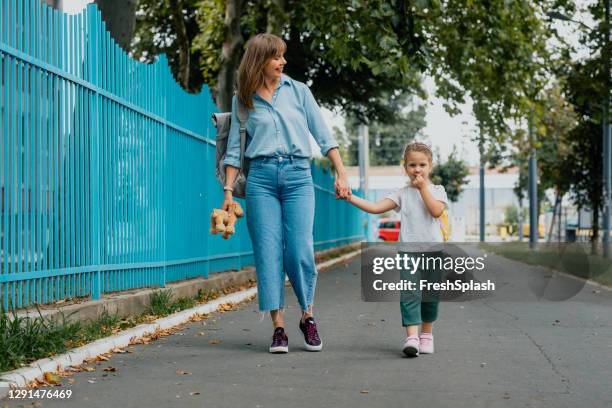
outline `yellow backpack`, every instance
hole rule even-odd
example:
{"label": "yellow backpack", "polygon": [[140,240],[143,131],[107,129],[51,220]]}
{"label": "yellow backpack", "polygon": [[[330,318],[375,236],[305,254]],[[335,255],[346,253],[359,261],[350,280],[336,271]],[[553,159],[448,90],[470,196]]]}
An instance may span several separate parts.
{"label": "yellow backpack", "polygon": [[448,218],[448,213],[446,209],[445,209],[440,217],[439,216],[441,230],[443,239],[444,242],[448,241],[450,237],[451,230]]}

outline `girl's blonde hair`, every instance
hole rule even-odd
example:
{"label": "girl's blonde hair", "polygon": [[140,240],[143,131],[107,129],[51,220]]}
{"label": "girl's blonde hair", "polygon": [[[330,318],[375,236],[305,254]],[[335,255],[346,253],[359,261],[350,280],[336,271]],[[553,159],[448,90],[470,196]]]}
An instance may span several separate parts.
{"label": "girl's blonde hair", "polygon": [[241,61],[238,72],[238,90],[237,95],[241,102],[249,109],[253,109],[253,93],[259,88],[264,85],[264,68],[267,62],[272,58],[286,51],[286,43],[279,37],[272,34],[265,33],[256,35],[247,42],[245,53]]}
{"label": "girl's blonde hair", "polygon": [[433,166],[433,155],[430,147],[424,143],[418,142],[412,142],[407,144],[404,150],[403,159],[403,164],[405,168],[407,161],[407,157],[410,152],[419,152],[424,154],[428,157],[430,165]]}

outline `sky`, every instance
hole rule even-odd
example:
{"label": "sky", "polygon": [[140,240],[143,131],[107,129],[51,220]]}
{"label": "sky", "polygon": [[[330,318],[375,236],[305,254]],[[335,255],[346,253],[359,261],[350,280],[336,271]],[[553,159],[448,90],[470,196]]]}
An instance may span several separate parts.
{"label": "sky", "polygon": [[[471,165],[477,165],[479,161],[478,149],[476,143],[471,140],[475,133],[475,120],[472,114],[470,101],[460,107],[462,114],[452,117],[443,109],[444,100],[435,97],[435,86],[431,78],[425,78],[424,84],[429,96],[427,103],[426,126],[422,132],[426,137],[425,141],[429,142],[434,149],[439,149],[442,157],[446,157],[452,150],[455,145],[461,157]],[[577,43],[577,34],[573,23],[556,22],[555,27],[573,43]],[[64,0],[64,11],[68,13],[76,13],[93,0]],[[324,116],[330,129],[334,126],[344,129],[344,118],[324,108]],[[581,13],[577,13],[574,18],[592,26],[593,24],[588,15]],[[580,8],[592,0],[576,0]]]}

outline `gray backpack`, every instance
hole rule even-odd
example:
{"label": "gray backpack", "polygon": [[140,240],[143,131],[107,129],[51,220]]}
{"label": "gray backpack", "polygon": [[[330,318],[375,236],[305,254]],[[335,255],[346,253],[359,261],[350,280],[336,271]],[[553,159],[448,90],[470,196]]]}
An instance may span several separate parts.
{"label": "gray backpack", "polygon": [[[226,112],[222,113],[213,113],[212,119],[216,127],[216,160],[215,165],[216,177],[223,187],[225,184],[225,174],[223,160],[225,159],[231,122],[231,112]],[[246,180],[248,173],[249,161],[245,158],[246,142],[246,124],[249,114],[247,108],[237,99],[237,114],[240,124],[240,169],[233,186],[233,196],[240,198],[245,198],[246,188]]]}

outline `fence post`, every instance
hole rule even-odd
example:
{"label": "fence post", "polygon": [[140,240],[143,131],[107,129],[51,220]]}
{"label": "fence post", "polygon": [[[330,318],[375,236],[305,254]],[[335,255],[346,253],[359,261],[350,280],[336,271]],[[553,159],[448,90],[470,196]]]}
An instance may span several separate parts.
{"label": "fence post", "polygon": [[[99,157],[100,153],[100,134],[99,130],[100,122],[100,95],[98,91],[93,94],[90,114],[91,122],[90,145],[90,176],[89,180],[91,195],[91,210],[90,214],[91,218],[91,238],[92,264],[97,268],[93,271],[91,294],[94,300],[100,299],[102,291],[101,272],[100,268],[101,264],[101,245],[100,234],[101,230],[100,225],[101,220],[100,197],[100,174],[99,169],[100,161]],[[97,87],[100,87],[99,76],[99,64],[104,61],[98,61],[98,53],[100,26],[100,19],[97,15],[97,10],[94,5],[89,5],[87,11],[87,36],[88,52],[87,56],[88,60],[86,65],[89,70],[89,81]]]}
{"label": "fence post", "polygon": [[169,97],[168,88],[168,82],[165,77],[161,75],[162,69],[161,71],[162,64],[157,64],[157,69],[156,73],[157,79],[157,83],[163,84],[161,88],[163,93],[161,98],[163,106],[163,116],[164,120],[163,127],[162,153],[163,157],[162,162],[162,204],[164,217],[163,218],[163,263],[164,261],[162,281],[160,285],[162,287],[166,287],[167,277],[167,265],[168,261],[167,254],[167,248],[168,242],[167,229],[169,213],[168,198],[169,194],[168,190],[169,186],[168,181],[168,169],[169,165],[167,156],[168,154],[168,140],[167,136],[168,132],[168,101]]}

